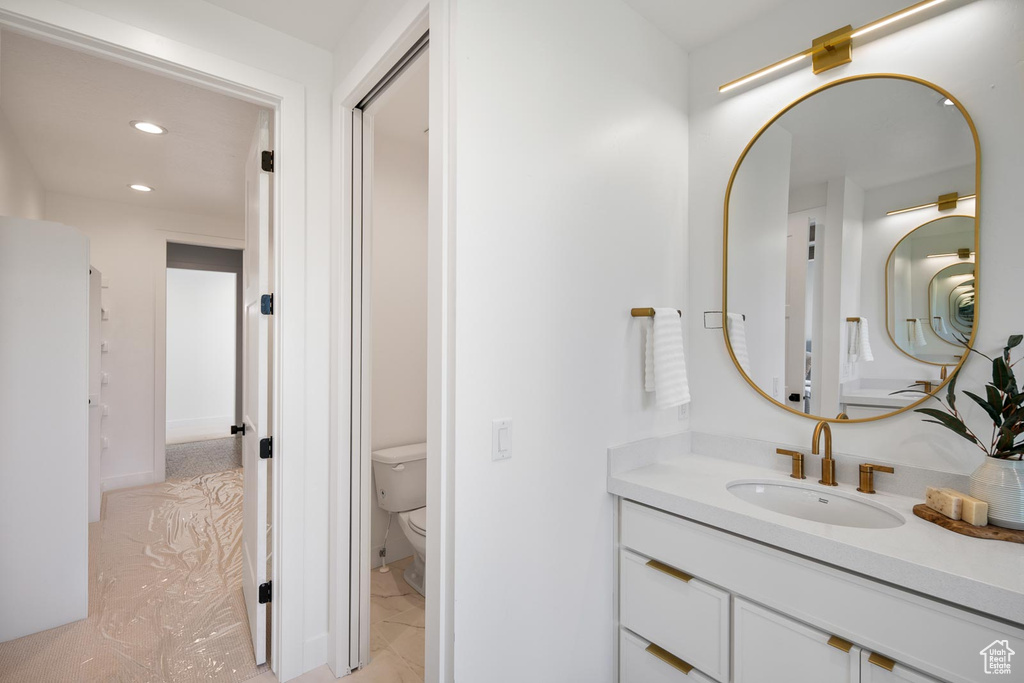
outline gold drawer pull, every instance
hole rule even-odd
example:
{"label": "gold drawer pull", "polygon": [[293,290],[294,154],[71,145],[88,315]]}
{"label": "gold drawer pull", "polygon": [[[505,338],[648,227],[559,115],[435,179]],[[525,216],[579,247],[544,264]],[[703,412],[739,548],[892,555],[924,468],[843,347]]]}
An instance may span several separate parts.
{"label": "gold drawer pull", "polygon": [[827,642],[827,644],[849,654],[852,648],[852,643],[849,642],[836,636],[831,636]]}
{"label": "gold drawer pull", "polygon": [[651,642],[647,647],[645,651],[658,658],[684,674],[688,675],[693,668],[690,664]]}
{"label": "gold drawer pull", "polygon": [[879,667],[889,671],[893,671],[895,664],[893,660],[876,653],[871,653],[869,657],[869,662]]}
{"label": "gold drawer pull", "polygon": [[655,560],[649,560],[645,565],[680,580],[684,582],[689,582],[693,577],[675,568],[657,561]]}

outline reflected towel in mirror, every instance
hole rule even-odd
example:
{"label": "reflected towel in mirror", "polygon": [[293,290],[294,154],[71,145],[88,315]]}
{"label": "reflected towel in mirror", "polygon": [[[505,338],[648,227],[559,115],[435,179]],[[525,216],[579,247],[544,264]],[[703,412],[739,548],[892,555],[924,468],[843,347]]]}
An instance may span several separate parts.
{"label": "reflected towel in mirror", "polygon": [[869,334],[869,324],[867,318],[861,317],[855,322],[848,322],[848,359],[850,363],[861,361],[870,362],[874,360],[871,348]]}
{"label": "reflected towel in mirror", "polygon": [[655,393],[655,403],[657,408],[667,408],[687,403],[691,400],[690,396],[682,335],[682,322],[677,310],[670,308],[655,308],[655,315],[651,324],[646,330],[645,349],[645,391]]}
{"label": "reflected towel in mirror", "polygon": [[731,347],[737,362],[743,371],[749,378],[751,375],[750,366],[745,331],[745,322],[742,314],[728,313],[726,316],[726,323]]}
{"label": "reflected towel in mirror", "polygon": [[934,322],[933,327],[936,333],[943,336],[951,336],[943,318],[940,316],[934,316]]}
{"label": "reflected towel in mirror", "polygon": [[926,346],[927,344],[924,334],[921,319],[915,319],[913,323],[913,344],[916,346]]}

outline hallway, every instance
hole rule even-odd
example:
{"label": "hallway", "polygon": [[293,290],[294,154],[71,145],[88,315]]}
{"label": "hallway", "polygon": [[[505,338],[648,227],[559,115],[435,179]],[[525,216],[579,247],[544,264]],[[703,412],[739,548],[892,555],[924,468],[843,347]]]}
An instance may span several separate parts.
{"label": "hallway", "polygon": [[0,683],[85,683],[114,681],[132,683],[216,681],[243,682],[267,671],[267,666],[255,666],[241,587],[242,470],[233,470],[105,493],[101,521],[90,525],[89,616],[84,620],[0,644]]}

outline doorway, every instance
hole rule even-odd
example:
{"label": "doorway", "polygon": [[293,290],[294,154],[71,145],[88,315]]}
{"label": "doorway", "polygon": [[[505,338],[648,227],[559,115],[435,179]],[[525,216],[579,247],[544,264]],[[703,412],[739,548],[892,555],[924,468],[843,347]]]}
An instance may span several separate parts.
{"label": "doorway", "polygon": [[169,242],[167,247],[166,362],[166,479],[190,477],[242,467],[242,435],[237,427],[242,424],[243,347],[242,312],[242,250],[237,250]]}
{"label": "doorway", "polygon": [[[276,413],[273,349],[275,317],[262,298],[272,296],[274,258],[271,208],[274,112],[217,84],[195,85],[195,72],[184,83],[109,54],[100,57],[4,28],[0,47],[4,69],[3,133],[19,142],[45,199],[26,234],[37,237],[55,223],[85,249],[85,262],[93,266],[86,298],[97,300],[99,315],[89,318],[90,365],[100,368],[96,391],[90,381],[88,417],[99,417],[102,511],[94,526],[70,504],[66,520],[29,505],[21,513],[69,529],[85,552],[61,559],[89,612],[17,631],[0,648],[1,667],[34,681],[40,665],[57,678],[65,666],[80,680],[104,680],[114,672],[133,671],[146,680],[175,680],[188,671],[234,681],[263,671],[275,651],[267,621],[273,571],[270,552],[277,528],[269,522],[273,487],[268,448]],[[245,478],[237,467],[188,474],[165,481],[165,404],[182,367],[170,361],[171,378],[165,371],[166,354],[188,346],[186,338],[167,348],[166,305],[175,319],[215,297],[186,276],[231,276],[223,297],[229,308],[221,331],[186,332],[206,343],[185,349],[193,361],[214,336],[230,338],[219,362],[231,377],[226,386],[217,385],[223,407],[214,414],[227,436],[232,425],[247,424],[244,452],[251,454]],[[177,246],[217,245],[232,258],[232,273],[224,273],[197,257],[177,254]],[[239,364],[252,371],[250,406],[237,420]],[[241,332],[238,296],[244,282],[251,323]],[[60,582],[50,581],[41,599],[61,603]],[[209,366],[185,379],[196,384],[212,373]],[[34,541],[47,540],[60,549],[55,537],[40,529]],[[196,404],[209,396],[195,392],[182,402]],[[200,439],[219,426],[202,425]],[[62,423],[50,407],[46,420]],[[239,354],[240,339],[253,343]],[[57,340],[38,339],[40,349]],[[49,658],[58,649],[68,656]],[[100,637],[116,631],[117,640]]]}
{"label": "doorway", "polygon": [[353,327],[351,448],[352,488],[350,593],[354,598],[350,615],[349,669],[361,668],[384,681],[423,681],[425,665],[427,442],[427,287],[429,79],[428,36],[423,35],[353,109],[352,138],[356,146],[353,197],[358,203],[358,226],[352,232],[352,323]]}

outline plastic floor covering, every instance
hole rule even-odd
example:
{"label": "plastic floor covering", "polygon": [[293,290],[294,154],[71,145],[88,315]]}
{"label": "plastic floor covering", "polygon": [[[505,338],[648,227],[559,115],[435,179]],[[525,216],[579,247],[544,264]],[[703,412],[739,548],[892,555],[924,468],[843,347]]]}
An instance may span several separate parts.
{"label": "plastic floor covering", "polygon": [[104,494],[102,521],[90,525],[89,616],[84,620],[0,644],[0,683],[135,683],[219,681],[228,683],[245,681],[268,670],[255,664],[241,586],[242,560],[242,471],[237,469]]}

